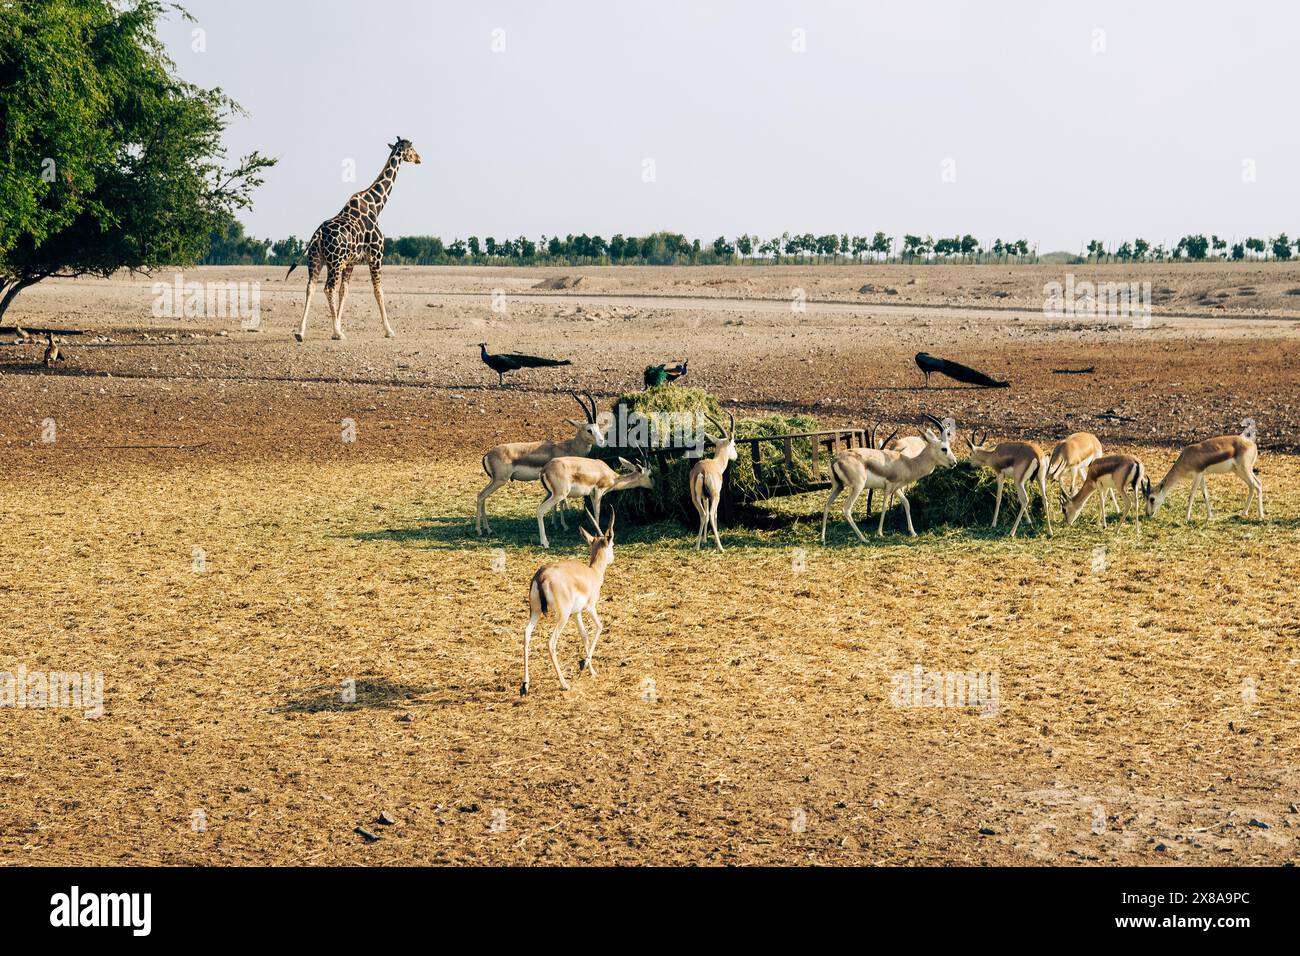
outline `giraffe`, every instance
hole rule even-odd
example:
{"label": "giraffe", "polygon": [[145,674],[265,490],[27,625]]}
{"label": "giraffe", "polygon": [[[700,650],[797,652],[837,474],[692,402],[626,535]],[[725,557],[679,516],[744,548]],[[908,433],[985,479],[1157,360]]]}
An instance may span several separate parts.
{"label": "giraffe", "polygon": [[[311,302],[319,273],[324,268],[327,273],[325,293],[333,320],[333,339],[345,339],[342,327],[342,314],[354,265],[360,261],[368,264],[373,288],[386,338],[396,335],[387,318],[381,280],[384,238],[378,227],[378,217],[388,198],[399,167],[403,161],[419,164],[421,160],[409,140],[400,137],[389,147],[390,155],[381,172],[369,188],[353,195],[337,215],[321,224],[312,236],[306,248],[309,270],[306,302],[301,322],[294,334],[299,343],[304,341]],[[289,269],[286,278],[298,267],[296,262]],[[337,304],[335,300],[336,287],[338,291]]]}

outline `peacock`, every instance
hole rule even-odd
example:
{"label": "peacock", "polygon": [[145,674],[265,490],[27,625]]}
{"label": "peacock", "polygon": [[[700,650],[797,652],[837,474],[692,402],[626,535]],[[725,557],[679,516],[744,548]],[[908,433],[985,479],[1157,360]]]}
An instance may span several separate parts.
{"label": "peacock", "polygon": [[926,387],[929,387],[929,377],[931,373],[941,373],[957,381],[982,387],[995,388],[1010,388],[1010,382],[996,380],[974,369],[959,363],[933,356],[925,352],[919,352],[915,357],[916,364],[924,374]]}
{"label": "peacock", "polygon": [[486,343],[480,343],[481,361],[498,374],[499,380],[499,387],[503,385],[503,376],[505,372],[517,370],[526,367],[544,367],[569,365],[573,363],[569,360],[559,360],[520,354],[490,354],[487,350]]}
{"label": "peacock", "polygon": [[644,374],[644,386],[648,388],[674,381],[688,373],[688,360],[682,362],[671,368],[666,365],[662,365],[646,367]]}

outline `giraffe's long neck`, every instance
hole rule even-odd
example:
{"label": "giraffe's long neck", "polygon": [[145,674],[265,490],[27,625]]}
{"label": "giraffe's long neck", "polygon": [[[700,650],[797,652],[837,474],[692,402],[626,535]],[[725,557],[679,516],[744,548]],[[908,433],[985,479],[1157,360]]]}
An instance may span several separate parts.
{"label": "giraffe's long neck", "polygon": [[397,173],[402,161],[401,152],[394,151],[377,177],[370,187],[361,195],[369,209],[371,218],[376,219],[387,201]]}

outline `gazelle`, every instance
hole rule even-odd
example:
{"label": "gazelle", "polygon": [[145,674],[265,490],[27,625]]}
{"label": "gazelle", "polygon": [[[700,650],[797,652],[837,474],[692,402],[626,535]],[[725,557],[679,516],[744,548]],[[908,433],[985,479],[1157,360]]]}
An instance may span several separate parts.
{"label": "gazelle", "polygon": [[586,402],[576,392],[571,394],[584,410],[585,422],[566,419],[575,429],[574,437],[565,441],[516,442],[495,446],[483,456],[482,465],[490,480],[478,495],[476,511],[476,533],[491,532],[487,519],[485,505],[487,498],[510,481],[534,481],[539,479],[543,467],[553,458],[568,456],[586,456],[594,446],[602,448],[605,444],[606,427],[599,424],[595,401],[589,392],[583,392]]}
{"label": "gazelle", "polygon": [[1032,526],[1033,520],[1029,512],[1029,499],[1025,484],[1036,477],[1043,500],[1044,516],[1048,533],[1052,534],[1049,506],[1046,489],[1048,457],[1037,443],[1012,441],[986,444],[987,432],[981,440],[972,433],[968,438],[971,449],[970,460],[974,465],[988,467],[998,475],[998,481],[995,511],[991,526],[997,527],[1004,482],[1008,478],[1012,479],[1021,507],[1011,530],[1011,537],[1015,537],[1021,519],[1026,517]]}
{"label": "gazelle", "polygon": [[[617,473],[606,463],[597,459],[565,456],[551,459],[542,469],[539,480],[547,495],[537,509],[540,545],[544,548],[549,548],[544,522],[545,514],[569,498],[580,498],[590,495],[595,514],[600,515],[602,498],[607,493],[634,488],[651,488],[653,484],[649,462],[645,461],[635,464],[621,457],[618,464],[628,471]],[[561,514],[561,525],[567,529],[567,524]]]}
{"label": "gazelle", "polygon": [[[588,561],[564,560],[544,565],[535,572],[529,587],[530,617],[524,632],[524,675],[520,690],[521,697],[527,695],[529,688],[529,653],[532,634],[540,618],[554,611],[557,623],[549,639],[549,654],[562,690],[567,691],[570,687],[560,668],[557,655],[558,640],[572,615],[577,614],[577,626],[584,645],[578,666],[595,676],[592,657],[603,626],[596,609],[606,571],[614,559],[614,517],[612,513],[608,529],[602,536],[594,517],[586,511],[599,536],[594,536],[581,527],[580,532],[590,548]],[[582,617],[584,611],[590,615],[595,628],[589,635]]]}
{"label": "gazelle", "polygon": [[737,453],[734,433],[735,417],[729,412],[729,425],[725,430],[717,420],[706,414],[707,419],[722,433],[720,438],[707,437],[714,443],[713,456],[696,461],[689,475],[688,484],[691,501],[699,516],[699,525],[696,542],[696,550],[700,550],[706,538],[707,530],[711,526],[717,550],[723,551],[717,527],[717,515],[725,472],[729,463],[737,459]]}
{"label": "gazelle", "polygon": [[909,532],[912,536],[916,535],[910,516],[910,505],[904,490],[939,467],[951,467],[957,463],[950,444],[955,432],[955,424],[950,419],[944,422],[940,435],[924,428],[922,435],[924,446],[918,454],[905,454],[896,450],[860,448],[843,451],[834,456],[831,463],[831,490],[824,508],[821,541],[825,544],[829,510],[841,493],[845,493],[844,515],[860,541],[867,541],[853,518],[853,506],[866,488],[882,490],[884,499],[876,535],[882,536],[884,519],[890,497],[896,494],[904,505]]}
{"label": "gazelle", "polygon": [[1259,453],[1255,441],[1243,434],[1219,436],[1186,447],[1161,482],[1153,488],[1149,480],[1145,481],[1142,488],[1147,516],[1153,516],[1159,511],[1170,489],[1188,478],[1192,483],[1186,517],[1190,521],[1198,487],[1203,494],[1208,520],[1214,517],[1205,476],[1234,472],[1250,489],[1243,511],[1243,517],[1248,517],[1252,501],[1257,499],[1259,519],[1264,519],[1263,484],[1253,469]]}
{"label": "gazelle", "polygon": [[1094,459],[1088,466],[1083,484],[1073,496],[1067,496],[1063,486],[1059,493],[1064,519],[1067,525],[1072,525],[1093,493],[1098,492],[1100,524],[1104,529],[1107,525],[1106,517],[1105,494],[1109,489],[1113,498],[1117,491],[1122,493],[1124,503],[1122,508],[1117,504],[1121,521],[1131,513],[1135,524],[1138,522],[1138,493],[1145,480],[1145,470],[1141,461],[1131,455],[1115,454]]}
{"label": "gazelle", "polygon": [[[1057,480],[1061,491],[1071,497],[1078,491],[1078,484],[1086,477],[1087,469],[1091,462],[1101,457],[1104,453],[1100,442],[1095,435],[1087,432],[1077,432],[1069,435],[1055,445],[1049,457],[1047,472],[1049,480]],[[1064,484],[1068,476],[1070,483],[1068,492]]]}

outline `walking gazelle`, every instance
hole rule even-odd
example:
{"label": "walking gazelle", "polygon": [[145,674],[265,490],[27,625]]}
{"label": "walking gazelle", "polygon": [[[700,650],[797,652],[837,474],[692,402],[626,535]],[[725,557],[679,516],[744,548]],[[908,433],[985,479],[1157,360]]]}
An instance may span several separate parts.
{"label": "walking gazelle", "polygon": [[[560,668],[557,653],[558,641],[571,616],[576,615],[578,628],[583,644],[578,670],[586,669],[592,676],[596,675],[592,659],[603,625],[596,610],[606,570],[614,561],[614,531],[615,517],[612,511],[608,528],[602,535],[594,517],[588,509],[585,513],[598,533],[594,536],[581,526],[580,532],[590,548],[588,561],[565,560],[547,564],[538,569],[531,580],[529,590],[530,617],[524,632],[524,675],[519,694],[525,697],[529,690],[529,656],[531,637],[539,620],[553,611],[557,620],[548,642],[549,655],[562,690],[571,689]],[[582,617],[584,611],[590,615],[594,628],[589,634]]]}
{"label": "walking gazelle", "polygon": [[1189,446],[1184,449],[1162,481],[1153,487],[1148,479],[1143,485],[1147,516],[1153,516],[1159,511],[1170,489],[1190,478],[1192,484],[1186,516],[1190,522],[1198,488],[1202,492],[1206,509],[1207,521],[1214,517],[1206,480],[1207,475],[1234,472],[1249,489],[1242,517],[1248,517],[1252,501],[1257,501],[1259,519],[1264,519],[1263,485],[1253,468],[1259,454],[1256,443],[1248,434],[1217,436]]}
{"label": "walking gazelle", "polygon": [[995,509],[991,527],[997,527],[1005,478],[1011,478],[1020,504],[1020,510],[1011,528],[1011,537],[1015,537],[1021,518],[1027,518],[1032,526],[1033,520],[1029,512],[1029,499],[1025,484],[1036,477],[1043,500],[1044,517],[1049,536],[1052,532],[1046,486],[1048,457],[1039,445],[1033,442],[1016,442],[986,443],[987,434],[981,439],[972,434],[968,437],[971,449],[970,460],[974,465],[988,467],[997,474],[998,482]]}

